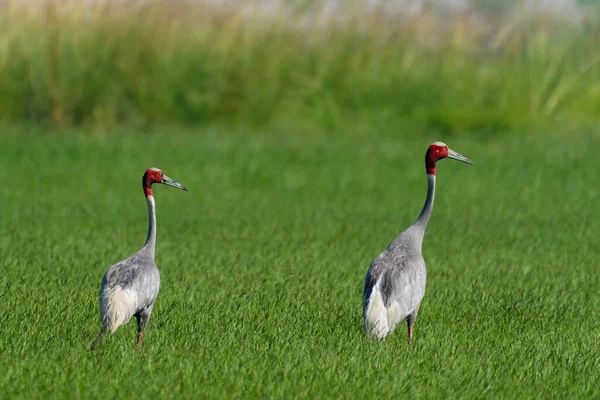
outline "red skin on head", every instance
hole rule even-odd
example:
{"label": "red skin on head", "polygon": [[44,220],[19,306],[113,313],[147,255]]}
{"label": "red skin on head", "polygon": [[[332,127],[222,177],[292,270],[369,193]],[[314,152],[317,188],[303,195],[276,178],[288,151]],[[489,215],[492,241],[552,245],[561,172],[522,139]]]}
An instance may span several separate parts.
{"label": "red skin on head", "polygon": [[152,183],[162,183],[163,175],[162,171],[155,169],[147,169],[143,177],[142,181],[144,192],[146,197],[149,196],[153,196],[151,188]]}
{"label": "red skin on head", "polygon": [[427,174],[436,175],[436,162],[441,159],[448,157],[448,148],[444,146],[440,146],[432,143],[429,147],[426,153],[425,159],[426,169]]}

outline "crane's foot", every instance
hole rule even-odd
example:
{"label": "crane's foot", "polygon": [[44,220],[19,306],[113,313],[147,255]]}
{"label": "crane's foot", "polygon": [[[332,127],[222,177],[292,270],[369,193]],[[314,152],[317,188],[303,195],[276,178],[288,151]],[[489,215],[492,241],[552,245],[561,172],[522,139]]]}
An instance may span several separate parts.
{"label": "crane's foot", "polygon": [[141,347],[143,339],[143,331],[140,331],[138,335],[137,342],[137,351],[139,352],[141,349]]}
{"label": "crane's foot", "polygon": [[96,349],[99,343],[104,335],[106,331],[105,327],[104,329],[103,327],[95,341],[92,343],[91,347],[91,351],[97,350]]}

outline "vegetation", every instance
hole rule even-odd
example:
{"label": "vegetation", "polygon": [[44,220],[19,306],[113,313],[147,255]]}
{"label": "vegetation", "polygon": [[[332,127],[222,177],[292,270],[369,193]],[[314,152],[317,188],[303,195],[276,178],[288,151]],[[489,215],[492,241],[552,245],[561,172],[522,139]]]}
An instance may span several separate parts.
{"label": "vegetation", "polygon": [[0,12],[0,118],[6,122],[36,121],[60,126],[113,127],[121,123],[140,124],[171,122],[203,125],[221,123],[263,127],[291,123],[330,131],[353,123],[387,131],[408,123],[445,133],[521,130],[552,126],[584,127],[594,123],[600,110],[600,25],[593,7],[578,21],[522,12],[487,1],[472,7],[445,14],[427,6],[415,15],[365,8],[365,2],[356,1],[328,14],[329,2],[282,2],[275,10],[247,6],[217,7],[206,1],[176,2],[165,0],[104,2],[52,0],[34,3],[8,0]]}
{"label": "vegetation", "polygon": [[[161,133],[118,130],[115,135],[47,134],[44,130],[12,128],[0,136],[0,170],[0,224],[0,322],[1,393],[7,398],[245,398],[391,398],[406,396],[427,398],[598,398],[600,387],[598,238],[600,215],[597,205],[600,164],[596,150],[600,144],[598,132],[546,134],[543,140],[518,134],[479,140],[456,136],[449,145],[478,163],[473,167],[447,160],[439,163],[436,207],[426,235],[424,253],[428,268],[428,286],[412,346],[407,346],[404,326],[382,344],[365,338],[361,315],[362,282],[369,264],[419,213],[426,191],[422,153],[433,136],[409,140],[353,135],[314,135],[273,131],[258,136],[213,130]],[[137,251],[145,241],[147,213],[140,182],[145,167],[156,166],[191,189],[187,194],[162,185],[155,189],[158,223],[157,263],[162,273],[162,286],[140,355],[135,350],[135,321],[105,339],[95,355],[88,350],[99,329],[97,296],[103,273],[113,263]]]}

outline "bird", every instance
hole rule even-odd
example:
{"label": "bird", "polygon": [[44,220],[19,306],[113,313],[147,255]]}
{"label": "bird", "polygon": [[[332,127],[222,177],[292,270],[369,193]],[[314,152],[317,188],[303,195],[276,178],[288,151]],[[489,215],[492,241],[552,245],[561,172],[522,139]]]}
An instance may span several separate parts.
{"label": "bird", "polygon": [[444,142],[434,142],[428,147],[425,157],[425,163],[428,185],[426,200],[420,215],[410,227],[401,233],[392,242],[370,265],[364,283],[363,306],[363,315],[365,328],[369,337],[383,340],[387,336],[393,332],[398,324],[406,320],[408,325],[408,344],[413,342],[413,328],[416,321],[418,311],[425,292],[426,280],[426,267],[422,252],[423,237],[432,212],[434,200],[436,180],[436,162],[442,159],[449,158],[473,165],[472,161],[452,150]]}
{"label": "bird", "polygon": [[136,316],[138,328],[137,350],[140,351],[143,338],[144,330],[149,320],[160,285],[160,274],[155,262],[156,228],[155,202],[152,190],[152,184],[165,184],[188,192],[186,187],[168,177],[159,168],[150,168],[145,171],[142,180],[142,184],[148,207],[149,221],[147,239],[141,250],[129,257],[111,266],[103,277],[99,298],[102,328],[96,339],[91,346],[91,351],[95,350],[108,329],[113,334],[121,326],[129,322],[132,316]]}

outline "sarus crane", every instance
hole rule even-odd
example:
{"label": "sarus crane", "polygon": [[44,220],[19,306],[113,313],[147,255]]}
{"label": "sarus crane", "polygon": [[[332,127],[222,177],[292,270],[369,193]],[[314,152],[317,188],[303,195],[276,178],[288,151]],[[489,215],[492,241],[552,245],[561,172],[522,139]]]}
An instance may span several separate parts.
{"label": "sarus crane", "polygon": [[113,333],[122,325],[126,324],[132,316],[136,316],[138,327],[137,350],[140,350],[143,338],[144,330],[149,320],[160,285],[160,273],[155,263],[156,227],[155,202],[152,190],[152,184],[166,184],[187,191],[185,187],[163,174],[162,170],[155,168],[149,168],[143,175],[142,184],[148,207],[149,223],[147,238],[145,244],[142,249],[130,257],[111,266],[104,276],[100,291],[100,316],[102,328],[96,339],[90,347],[94,351],[108,329]]}
{"label": "sarus crane", "polygon": [[408,324],[408,342],[412,344],[413,336],[413,328],[416,321],[418,311],[425,292],[426,280],[426,268],[422,253],[422,246],[424,234],[433,209],[436,179],[436,162],[442,159],[449,158],[470,164],[474,164],[470,160],[450,149],[443,142],[434,142],[429,147],[425,156],[425,164],[428,182],[427,197],[423,208],[417,220],[407,229],[398,236],[372,263],[369,268],[364,282],[363,313],[365,328],[370,336],[381,339],[392,333],[398,324],[405,320]]}

